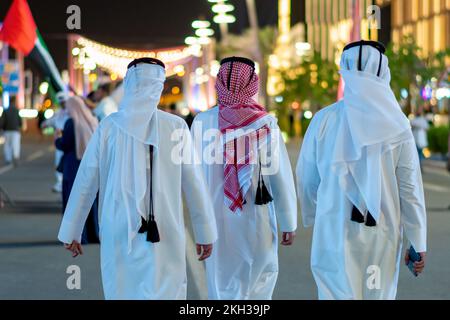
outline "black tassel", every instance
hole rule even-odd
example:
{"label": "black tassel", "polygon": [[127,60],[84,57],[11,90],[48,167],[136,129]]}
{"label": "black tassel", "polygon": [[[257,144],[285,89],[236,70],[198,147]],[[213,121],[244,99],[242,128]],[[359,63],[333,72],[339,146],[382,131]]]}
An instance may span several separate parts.
{"label": "black tassel", "polygon": [[258,181],[258,185],[256,193],[255,202],[256,205],[265,205],[273,201],[273,198],[269,192],[262,177],[262,175],[261,174]]}
{"label": "black tassel", "polygon": [[351,222],[352,221],[359,223],[364,223],[364,215],[354,206],[353,206],[351,218]]}
{"label": "black tassel", "polygon": [[142,233],[141,234],[146,232],[147,228],[147,221],[143,218],[141,216],[141,226],[138,232],[138,233]]}
{"label": "black tassel", "polygon": [[369,211],[366,218],[366,221],[365,225],[369,227],[375,227],[377,225],[375,220]]}
{"label": "black tassel", "polygon": [[147,232],[146,240],[150,242],[155,243],[160,242],[160,237],[156,221],[154,216],[153,209],[153,190],[152,186],[153,170],[153,146],[150,146],[150,170],[149,189],[150,193],[149,214],[149,222],[142,218],[142,224],[140,230],[139,228],[139,233],[143,233]]}
{"label": "black tassel", "polygon": [[258,185],[256,193],[255,202],[256,205],[261,205],[265,204],[263,202],[262,192],[261,187],[259,182],[258,181]]}
{"label": "black tassel", "polygon": [[262,180],[262,199],[264,204],[265,204],[269,203],[273,201],[273,198],[269,192],[265,184],[263,178]]}
{"label": "black tassel", "polygon": [[265,205],[273,201],[273,198],[269,192],[265,184],[262,174],[262,170],[261,161],[259,161],[259,172],[258,185],[256,193],[255,202],[256,205]]}
{"label": "black tassel", "polygon": [[157,224],[155,220],[151,220],[148,222],[147,233],[147,241],[154,243],[156,243],[160,241],[160,238],[158,229]]}

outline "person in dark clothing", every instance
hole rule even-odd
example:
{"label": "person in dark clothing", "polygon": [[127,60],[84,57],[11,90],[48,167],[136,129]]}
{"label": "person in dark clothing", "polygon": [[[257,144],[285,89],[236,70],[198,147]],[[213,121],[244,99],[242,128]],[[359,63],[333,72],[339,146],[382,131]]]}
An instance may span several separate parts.
{"label": "person in dark clothing", "polygon": [[[65,123],[62,136],[55,140],[55,144],[56,148],[64,152],[62,164],[60,169],[63,174],[63,186],[62,190],[63,212],[65,211],[71,190],[73,186],[83,153],[91,136],[98,124],[96,119],[85,105],[80,97],[72,97],[67,100],[66,106],[70,117]],[[82,235],[81,243],[98,243],[98,200],[96,200],[92,207]]]}
{"label": "person in dark clothing", "polygon": [[22,127],[22,120],[20,116],[19,117],[19,112],[16,106],[16,101],[15,97],[11,97],[9,107],[4,109],[2,115],[0,119],[0,131],[3,131],[5,140],[4,147],[4,156],[6,164],[10,164],[12,163],[17,166],[20,155],[20,145],[21,135],[20,131]]}
{"label": "person in dark clothing", "polygon": [[185,118],[185,120],[189,128],[191,128],[193,122],[195,117],[192,111],[190,111],[188,115]]}

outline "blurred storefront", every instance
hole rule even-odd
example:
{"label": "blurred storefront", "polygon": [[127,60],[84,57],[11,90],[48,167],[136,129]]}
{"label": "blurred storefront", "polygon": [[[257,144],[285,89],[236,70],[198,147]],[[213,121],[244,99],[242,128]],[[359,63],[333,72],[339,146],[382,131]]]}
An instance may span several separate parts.
{"label": "blurred storefront", "polygon": [[313,50],[320,53],[323,59],[331,60],[332,61],[338,59],[337,55],[351,39],[352,35],[353,18],[355,15],[354,8],[359,11],[355,14],[361,18],[360,35],[361,39],[370,40],[378,40],[378,30],[372,26],[369,28],[369,21],[366,17],[366,11],[370,6],[374,5],[374,1],[370,0],[306,0],[306,4],[305,8],[306,12],[307,38]]}
{"label": "blurred storefront", "polygon": [[424,56],[442,51],[450,47],[450,0],[377,0],[376,4],[391,11],[391,38],[394,43],[400,42],[402,38],[407,35],[413,35]]}

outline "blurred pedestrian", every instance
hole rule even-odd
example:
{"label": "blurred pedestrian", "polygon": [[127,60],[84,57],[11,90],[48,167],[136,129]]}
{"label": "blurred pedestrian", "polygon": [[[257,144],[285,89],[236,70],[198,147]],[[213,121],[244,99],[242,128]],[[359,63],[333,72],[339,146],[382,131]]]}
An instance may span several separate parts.
{"label": "blurred pedestrian", "polygon": [[[402,251],[403,233],[423,260],[414,264],[414,271],[421,274],[425,265],[427,225],[423,185],[418,157],[409,121],[402,111],[390,87],[390,72],[384,46],[377,42],[360,41],[346,46],[341,59],[341,73],[345,82],[344,99],[318,112],[313,119],[308,129],[303,142],[297,168],[297,179],[299,196],[302,207],[303,222],[306,227],[314,226],[311,259],[311,268],[318,288],[319,298],[327,300],[332,299],[352,300],[359,299],[395,299]],[[405,255],[405,262],[409,262],[409,249]]]}
{"label": "blurred pedestrian", "polygon": [[96,108],[97,104],[97,102],[95,98],[96,94],[95,91],[91,91],[84,99],[83,97],[84,103],[90,108],[88,109],[94,110]]}
{"label": "blurred pedestrian", "polygon": [[[282,233],[281,245],[289,246],[293,243],[297,226],[297,202],[295,192],[295,185],[289,158],[275,118],[253,99],[259,89],[259,79],[255,71],[255,63],[249,59],[238,57],[232,57],[222,60],[216,83],[219,106],[197,115],[192,126],[192,135],[203,139],[207,132],[216,131],[222,135],[224,144],[216,145],[213,153],[223,155],[224,162],[216,163],[207,159],[202,159],[203,170],[213,200],[218,228],[218,237],[212,257],[206,263],[209,299],[222,300],[271,300],[278,276],[278,224]],[[212,151],[209,139],[196,142],[196,146],[201,146],[197,152],[201,155]],[[270,149],[271,156],[267,156]]]}
{"label": "blurred pedestrian", "polygon": [[12,164],[17,167],[20,156],[21,146],[21,136],[22,120],[19,114],[16,104],[16,99],[15,95],[10,97],[9,107],[4,109],[2,115],[0,119],[0,130],[3,130],[4,138],[4,157],[6,165]]}
{"label": "blurred pedestrian", "polygon": [[422,166],[422,162],[425,157],[424,156],[423,150],[428,147],[428,140],[427,133],[430,127],[429,123],[424,115],[423,110],[418,110],[414,118],[411,122],[412,130],[417,149],[419,156],[420,161]]}
{"label": "blurred pedestrian", "polygon": [[93,111],[97,117],[100,122],[106,117],[113,113],[118,112],[118,107],[115,101],[110,96],[110,89],[108,84],[104,84],[97,89],[95,93],[95,101],[99,101]]}
{"label": "blurred pedestrian", "polygon": [[[46,120],[42,123],[42,128],[54,128],[54,133],[55,139],[61,136],[64,126],[66,122],[69,117],[65,107],[66,102],[69,96],[66,92],[61,92],[56,93],[56,98],[60,107],[60,108],[50,119]],[[56,180],[54,185],[51,190],[58,193],[62,192],[62,186],[63,176],[61,171],[62,163],[63,151],[55,149],[55,159],[54,157],[55,174]]]}
{"label": "blurred pedestrian", "polygon": [[[65,211],[69,197],[72,190],[76,175],[82,158],[89,141],[91,137],[98,125],[98,120],[92,114],[81,98],[77,96],[67,98],[66,106],[67,112],[69,117],[65,123],[64,128],[62,132],[62,136],[55,141],[56,148],[64,152],[62,164],[63,182],[62,194],[63,208],[63,212]],[[97,202],[93,205],[83,232],[82,243],[98,242]]]}
{"label": "blurred pedestrian", "polygon": [[[82,227],[98,190],[99,193],[99,211],[101,215],[101,266],[104,295],[106,299],[186,299],[186,239],[182,195],[185,195],[197,244],[196,248],[200,261],[208,258],[212,250],[212,244],[216,239],[216,228],[212,206],[200,168],[193,161],[193,144],[186,124],[183,119],[157,109],[165,82],[165,66],[160,60],[144,58],[130,62],[125,79],[125,94],[118,111],[103,120],[91,140],[81,163],[59,232],[58,238],[74,256],[82,253],[80,238]],[[174,157],[174,150],[180,146],[189,158],[186,162]],[[178,132],[182,134],[184,144],[169,138]]]}

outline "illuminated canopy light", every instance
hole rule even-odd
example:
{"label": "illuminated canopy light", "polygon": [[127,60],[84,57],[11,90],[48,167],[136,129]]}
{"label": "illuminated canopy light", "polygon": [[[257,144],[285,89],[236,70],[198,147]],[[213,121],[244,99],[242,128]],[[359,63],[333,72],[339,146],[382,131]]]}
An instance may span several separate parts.
{"label": "illuminated canopy light", "polygon": [[47,94],[49,87],[49,86],[48,82],[42,82],[39,87],[39,92],[43,95]]}
{"label": "illuminated canopy light", "polygon": [[213,29],[205,28],[200,28],[195,31],[196,36],[201,37],[209,37],[214,35],[214,31]]}
{"label": "illuminated canopy light", "polygon": [[80,51],[80,48],[76,47],[75,46],[72,50],[72,55],[75,56],[79,55]]}
{"label": "illuminated canopy light", "polygon": [[219,61],[215,60],[212,60],[210,64],[210,74],[212,77],[216,77],[218,73],[220,68],[220,64]]}
{"label": "illuminated canopy light", "polygon": [[234,10],[234,6],[230,4],[220,3],[218,3],[212,7],[212,11],[215,13],[219,14],[222,13],[226,13],[230,12]]}
{"label": "illuminated canopy light", "polygon": [[206,45],[210,43],[211,43],[211,39],[207,37],[201,37],[199,38],[198,39],[198,44],[202,45]]}
{"label": "illuminated canopy light", "polygon": [[49,119],[53,117],[54,115],[54,110],[52,109],[47,109],[44,113],[44,117],[45,119]]}
{"label": "illuminated canopy light", "polygon": [[190,54],[196,57],[201,57],[202,55],[202,48],[200,44],[195,44],[188,47],[188,50]]}
{"label": "illuminated canopy light", "polygon": [[195,29],[205,28],[209,28],[211,24],[209,21],[200,20],[196,20],[192,22],[192,27]]}
{"label": "illuminated canopy light", "polygon": [[185,70],[184,66],[182,65],[178,65],[174,67],[173,71],[176,73],[184,72]]}
{"label": "illuminated canopy light", "polygon": [[97,67],[95,62],[91,59],[86,59],[85,63],[84,64],[84,69],[86,69],[91,71],[96,69],[96,67]]}
{"label": "illuminated canopy light", "polygon": [[32,109],[21,109],[19,112],[19,116],[22,118],[36,118],[38,115],[38,110]]}
{"label": "illuminated canopy light", "polygon": [[236,19],[233,15],[227,14],[220,14],[215,16],[214,15],[213,21],[218,24],[224,23],[226,24],[233,23],[237,20]]}
{"label": "illuminated canopy light", "polygon": [[313,115],[314,114],[310,111],[305,111],[304,114],[305,119],[310,120],[308,119],[312,119]]}
{"label": "illuminated canopy light", "polygon": [[198,67],[197,69],[196,67],[195,73],[200,76],[204,74],[204,69],[202,67]]}
{"label": "illuminated canopy light", "polygon": [[311,44],[306,42],[297,42],[295,45],[296,49],[300,51],[307,51],[311,49]]}
{"label": "illuminated canopy light", "polygon": [[228,0],[208,0],[208,2],[213,3],[223,3],[227,1]]}
{"label": "illuminated canopy light", "polygon": [[181,114],[182,116],[186,116],[189,115],[190,111],[190,109],[186,107],[185,107],[181,109]]}
{"label": "illuminated canopy light", "polygon": [[[77,44],[81,47],[81,51],[83,51],[95,65],[109,72],[115,74],[121,78],[125,76],[128,64],[134,59],[146,57],[158,58],[164,62],[168,68],[167,69],[167,76],[171,76],[175,74],[170,66],[171,65],[185,64],[192,56],[192,50],[188,47],[178,47],[173,49],[152,51],[134,51],[110,47],[88,39],[84,37],[78,37]],[[93,63],[89,66],[92,67]],[[84,64],[87,59],[85,59]]]}
{"label": "illuminated canopy light", "polygon": [[185,44],[190,45],[194,45],[198,43],[198,39],[197,37],[189,36],[190,37],[186,37],[185,40]]}

